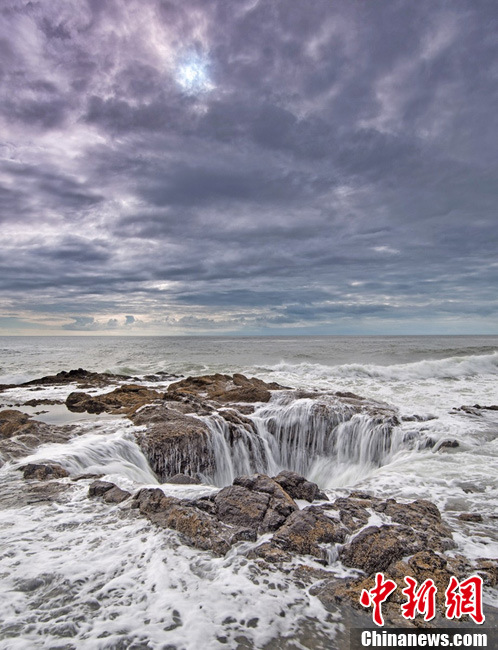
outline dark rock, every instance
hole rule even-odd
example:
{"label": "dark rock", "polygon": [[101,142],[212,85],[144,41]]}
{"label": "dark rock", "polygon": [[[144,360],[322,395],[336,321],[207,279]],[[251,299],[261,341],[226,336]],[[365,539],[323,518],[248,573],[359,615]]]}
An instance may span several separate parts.
{"label": "dark rock", "polygon": [[[25,402],[24,401],[24,406],[30,406],[35,407],[41,405],[55,405],[64,404],[63,400],[53,399],[31,399]],[[47,411],[42,411],[45,412]]]}
{"label": "dark rock", "polygon": [[92,396],[82,392],[74,392],[70,393],[66,400],[66,406],[70,411],[77,412],[85,412],[98,414],[104,412],[119,414],[124,413],[130,414],[140,407],[162,397],[162,395],[156,391],[140,386],[129,384],[118,387],[111,392],[100,395]]}
{"label": "dark rock", "polygon": [[107,373],[99,373],[88,371],[80,368],[67,371],[62,371],[54,375],[46,376],[20,384],[20,386],[65,385],[71,383],[76,383],[81,384],[85,387],[100,387],[129,378],[125,376],[119,376]]}
{"label": "dark rock", "polygon": [[13,409],[0,411],[0,438],[10,438],[21,434],[37,432],[39,423],[31,419],[29,415]]}
{"label": "dark rock", "polygon": [[183,474],[177,474],[173,476],[168,478],[163,482],[170,484],[192,484],[197,485],[202,483],[198,478],[190,476]]}
{"label": "dark rock", "polygon": [[216,514],[219,519],[233,525],[252,527],[260,533],[277,530],[285,521],[290,514],[298,508],[292,498],[283,490],[281,486],[268,476],[260,474],[249,476],[236,477],[232,486],[223,489],[215,496]]}
{"label": "dark rock", "polygon": [[145,425],[145,430],[136,433],[137,442],[145,455],[151,467],[161,482],[166,482],[169,477],[179,474],[194,476],[201,474],[213,474],[215,467],[215,463],[213,447],[211,441],[211,434],[206,424],[198,418],[186,415],[162,405],[145,406],[137,413],[130,416],[135,425]]}
{"label": "dark rock", "polygon": [[218,521],[212,516],[195,508],[179,505],[174,505],[166,511],[156,513],[148,518],[156,524],[178,531],[189,544],[202,550],[209,550],[220,555],[224,555],[232,545],[239,541],[247,540],[256,541],[256,531],[250,528],[234,527]]}
{"label": "dark rock", "polygon": [[370,501],[367,501],[350,496],[346,498],[338,498],[332,504],[327,504],[320,506],[325,510],[336,510],[342,524],[347,528],[349,532],[354,532],[364,527],[367,523],[369,519],[369,514],[366,508],[370,505]]}
{"label": "dark rock", "polygon": [[320,558],[324,558],[324,550],[318,545],[323,544],[341,543],[345,540],[346,532],[342,525],[326,516],[320,506],[312,506],[302,510],[293,512],[282,527],[273,535],[272,544],[284,550],[292,553],[307,554]]}
{"label": "dark rock", "polygon": [[110,489],[105,491],[102,496],[104,501],[108,503],[120,503],[131,497],[131,493],[127,491],[123,490],[117,486],[115,486]]}
{"label": "dark rock", "polygon": [[346,566],[361,569],[368,574],[385,571],[390,564],[404,556],[422,550],[423,546],[412,529],[405,526],[384,525],[380,527],[371,526],[361,531],[341,552],[340,556],[342,561]]}
{"label": "dark rock", "polygon": [[181,397],[187,395],[192,395],[223,403],[253,402],[268,402],[271,396],[270,391],[284,388],[276,383],[267,383],[256,378],[248,378],[240,374],[229,375],[215,374],[197,377],[190,377],[170,385],[167,390],[167,394]]}
{"label": "dark rock", "polygon": [[9,409],[0,412],[0,458],[4,461],[26,456],[27,451],[35,449],[42,444],[51,443],[60,443],[65,442],[73,436],[73,427],[49,425],[40,422],[17,410]]}
{"label": "dark rock", "polygon": [[100,497],[104,495],[108,491],[116,487],[115,483],[100,480],[96,480],[89,486],[88,495],[90,497]]}
{"label": "dark rock", "polygon": [[69,476],[69,474],[60,464],[40,464],[30,463],[20,468],[23,473],[23,477],[27,479],[48,480],[64,478]]}
{"label": "dark rock", "polygon": [[451,440],[447,439],[449,440],[444,440],[438,445],[437,446],[437,450],[439,450],[449,448],[457,448],[461,445],[460,444],[456,439]]}
{"label": "dark rock", "polygon": [[[273,479],[294,499],[302,499],[311,502],[317,498],[320,491],[318,485],[309,481],[298,473],[286,470],[281,472]],[[326,494],[324,499],[327,500]]]}
{"label": "dark rock", "polygon": [[463,521],[472,522],[482,522],[483,518],[481,514],[477,513],[461,513],[458,518]]}
{"label": "dark rock", "polygon": [[219,521],[211,514],[197,508],[195,502],[186,503],[174,498],[168,497],[158,488],[144,488],[135,495],[133,507],[138,507],[141,513],[145,514],[151,522],[162,527],[177,530],[188,544],[203,550],[208,550],[221,555],[225,554],[234,543],[244,540],[254,541],[257,535],[254,530],[231,526]]}
{"label": "dark rock", "polygon": [[166,510],[172,506],[180,503],[180,500],[173,497],[167,497],[161,489],[157,488],[143,488],[135,494],[133,499],[132,508],[138,508],[142,514],[148,515]]}

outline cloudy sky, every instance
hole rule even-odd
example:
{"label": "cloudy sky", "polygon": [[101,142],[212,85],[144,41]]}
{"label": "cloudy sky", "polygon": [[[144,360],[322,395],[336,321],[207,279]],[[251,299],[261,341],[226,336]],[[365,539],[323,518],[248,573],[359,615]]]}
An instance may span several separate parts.
{"label": "cloudy sky", "polygon": [[0,11],[0,334],[183,334],[498,333],[498,2],[490,0],[2,0]]}

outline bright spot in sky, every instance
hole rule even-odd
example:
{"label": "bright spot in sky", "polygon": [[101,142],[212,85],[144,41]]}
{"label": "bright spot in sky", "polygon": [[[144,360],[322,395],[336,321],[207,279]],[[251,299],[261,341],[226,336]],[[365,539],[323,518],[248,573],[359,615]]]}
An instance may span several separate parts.
{"label": "bright spot in sky", "polygon": [[190,55],[181,61],[178,66],[176,72],[176,79],[180,86],[188,93],[197,93],[211,90],[214,86],[211,81],[209,74],[209,62],[206,57],[195,54],[196,55]]}

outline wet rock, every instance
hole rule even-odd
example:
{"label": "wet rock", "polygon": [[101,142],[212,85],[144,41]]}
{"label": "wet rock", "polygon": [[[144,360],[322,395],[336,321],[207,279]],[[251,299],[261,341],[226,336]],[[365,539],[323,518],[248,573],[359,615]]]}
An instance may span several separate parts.
{"label": "wet rock", "polygon": [[41,405],[57,405],[62,404],[65,402],[63,400],[55,399],[50,399],[46,398],[48,399],[31,399],[25,402],[24,401],[24,406],[30,406],[35,407]]}
{"label": "wet rock", "polygon": [[260,533],[268,532],[276,530],[282,525],[290,514],[298,509],[297,505],[276,481],[265,475],[256,474],[251,476],[243,476],[235,479],[232,486],[223,489],[215,496],[216,516],[223,521],[234,525],[252,527]]}
{"label": "wet rock", "polygon": [[132,507],[138,507],[141,513],[146,515],[150,521],[162,527],[175,530],[180,533],[185,541],[190,545],[203,550],[210,550],[219,555],[225,554],[234,543],[243,540],[255,541],[256,537],[256,531],[236,526],[231,526],[219,521],[211,514],[196,507],[196,502],[191,501],[187,503],[178,499],[167,497],[159,488],[144,488],[135,495]]}
{"label": "wet rock", "polygon": [[483,518],[481,514],[477,513],[461,513],[458,518],[463,521],[470,522],[482,522]]}
{"label": "wet rock", "polygon": [[319,545],[341,543],[345,540],[346,532],[344,528],[340,523],[329,518],[319,506],[311,506],[302,510],[293,512],[282,527],[273,535],[272,544],[288,552],[312,555],[318,558],[324,558],[325,552]]}
{"label": "wet rock", "polygon": [[240,374],[229,375],[215,374],[197,377],[190,377],[170,385],[167,392],[171,396],[179,396],[192,395],[223,403],[253,402],[269,402],[271,395],[270,391],[284,388],[276,383],[267,383],[256,378],[248,378]]}
{"label": "wet rock", "polygon": [[39,464],[31,463],[19,468],[23,472],[23,476],[25,479],[48,480],[64,478],[69,476],[69,473],[61,465],[53,463],[54,464]]}
{"label": "wet rock", "polygon": [[368,522],[370,515],[366,508],[372,504],[370,497],[367,499],[358,499],[352,496],[345,498],[338,498],[331,504],[326,504],[321,507],[328,511],[333,510],[337,511],[338,517],[343,525],[347,528],[348,532],[354,532],[364,527]]}
{"label": "wet rock", "polygon": [[101,497],[108,491],[117,486],[114,483],[100,480],[96,480],[89,486],[88,495],[90,497]]}
{"label": "wet rock", "polygon": [[86,388],[91,387],[99,387],[106,386],[113,383],[127,379],[127,376],[119,375],[115,375],[107,373],[99,373],[88,371],[80,368],[67,371],[62,371],[54,375],[46,376],[20,384],[20,386],[65,385],[71,383],[76,383]]}
{"label": "wet rock", "polygon": [[294,499],[302,499],[311,502],[321,495],[323,495],[327,501],[327,496],[320,492],[318,485],[309,481],[298,473],[286,470],[281,472],[273,479]]}
{"label": "wet rock", "polygon": [[436,446],[436,450],[457,448],[461,445],[460,444],[457,440],[453,439],[449,439],[447,440],[443,440],[440,444]]}
{"label": "wet rock", "polygon": [[50,425],[40,422],[17,410],[9,409],[0,412],[0,466],[3,462],[25,456],[40,445],[48,443],[64,443],[74,435],[74,428],[70,426],[62,426]]}
{"label": "wet rock", "polygon": [[255,541],[256,533],[253,529],[227,525],[219,521],[209,514],[197,509],[182,505],[174,505],[167,510],[156,514],[150,517],[151,521],[165,527],[178,531],[189,544],[202,550],[209,550],[220,555],[224,555],[234,543],[245,540]]}
{"label": "wet rock", "polygon": [[360,569],[368,574],[385,571],[390,564],[405,555],[409,555],[423,548],[413,530],[405,526],[383,525],[379,527],[371,526],[358,533],[353,539],[341,552],[340,556],[342,561],[346,566]]}
{"label": "wet rock", "polygon": [[173,476],[168,478],[163,482],[171,484],[198,485],[202,483],[198,478],[190,476],[183,474],[177,474]]}
{"label": "wet rock", "polygon": [[201,420],[162,405],[151,405],[143,408],[137,413],[130,416],[135,425],[144,425],[146,430],[135,433],[137,441],[151,467],[161,482],[166,482],[169,477],[179,474],[194,476],[201,474],[213,474],[215,467],[214,451],[211,441],[211,434],[206,424]]}
{"label": "wet rock", "polygon": [[272,542],[266,542],[252,549],[247,554],[248,559],[262,559],[266,562],[272,564],[279,564],[292,561],[293,557],[291,553],[287,552],[271,543]]}
{"label": "wet rock", "polygon": [[114,503],[118,504],[126,500],[131,497],[131,493],[118,487],[119,486],[114,486],[110,489],[105,491],[102,497],[105,502],[110,503]]}
{"label": "wet rock", "polygon": [[141,513],[148,515],[158,512],[165,511],[173,505],[181,503],[179,499],[172,497],[167,497],[161,489],[157,488],[143,488],[134,495],[133,499],[132,508],[138,508]]}
{"label": "wet rock", "polygon": [[131,493],[120,488],[111,482],[97,480],[92,483],[89,488],[88,495],[90,497],[102,497],[105,502],[110,503],[120,503],[132,496]]}
{"label": "wet rock", "polygon": [[109,393],[93,396],[87,394],[83,392],[74,392],[70,393],[66,400],[66,406],[70,411],[77,412],[85,412],[98,414],[104,412],[117,414],[126,413],[131,413],[140,407],[162,397],[160,393],[142,386],[132,384],[128,384],[119,387]]}
{"label": "wet rock", "polygon": [[36,434],[41,424],[31,419],[29,415],[13,409],[0,411],[0,438],[10,438],[21,434],[32,433]]}

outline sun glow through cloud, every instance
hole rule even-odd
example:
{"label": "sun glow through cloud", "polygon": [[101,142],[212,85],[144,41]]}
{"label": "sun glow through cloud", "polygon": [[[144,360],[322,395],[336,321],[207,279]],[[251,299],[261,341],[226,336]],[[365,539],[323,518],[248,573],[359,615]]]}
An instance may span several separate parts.
{"label": "sun glow through cloud", "polygon": [[175,76],[178,83],[184,91],[193,94],[209,91],[214,88],[209,72],[209,60],[204,56],[196,54],[191,54],[181,60],[177,67]]}

